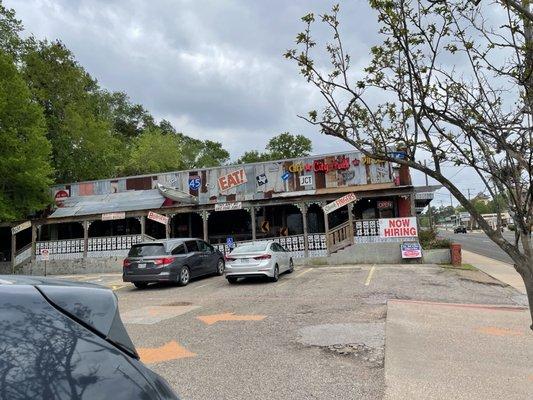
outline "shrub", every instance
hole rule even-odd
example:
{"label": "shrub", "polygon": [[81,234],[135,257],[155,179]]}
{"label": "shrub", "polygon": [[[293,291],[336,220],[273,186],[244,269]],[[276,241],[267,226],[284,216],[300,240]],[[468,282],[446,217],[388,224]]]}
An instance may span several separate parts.
{"label": "shrub", "polygon": [[449,239],[442,239],[437,237],[437,232],[434,230],[428,229],[430,230],[419,230],[419,241],[423,249],[430,250],[428,249],[433,249],[450,248],[451,242]]}

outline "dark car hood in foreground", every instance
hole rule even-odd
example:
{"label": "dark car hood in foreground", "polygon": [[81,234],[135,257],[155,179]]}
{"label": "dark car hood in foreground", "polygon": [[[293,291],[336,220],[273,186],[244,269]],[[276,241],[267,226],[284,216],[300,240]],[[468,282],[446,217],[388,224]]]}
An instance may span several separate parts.
{"label": "dark car hood in foreground", "polygon": [[62,281],[57,279],[11,276],[0,276],[0,399],[7,399],[125,399],[173,399],[177,398],[162,378],[149,370],[137,360],[137,353],[120,319],[116,297],[111,290],[97,285]]}

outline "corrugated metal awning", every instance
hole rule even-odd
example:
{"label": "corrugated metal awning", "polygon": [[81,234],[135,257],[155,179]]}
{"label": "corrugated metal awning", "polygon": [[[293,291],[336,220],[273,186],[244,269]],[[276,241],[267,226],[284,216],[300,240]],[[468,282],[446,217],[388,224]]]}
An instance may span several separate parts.
{"label": "corrugated metal awning", "polygon": [[161,207],[165,200],[158,190],[137,190],[111,194],[69,197],[63,201],[62,206],[54,211],[50,218],[58,218],[116,212],[123,212],[141,210],[157,209]]}

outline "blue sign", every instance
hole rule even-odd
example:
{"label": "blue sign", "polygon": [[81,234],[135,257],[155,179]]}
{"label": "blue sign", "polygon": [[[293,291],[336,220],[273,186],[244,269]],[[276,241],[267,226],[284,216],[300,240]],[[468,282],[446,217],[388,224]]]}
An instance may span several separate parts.
{"label": "blue sign", "polygon": [[198,177],[195,177],[189,178],[189,188],[192,190],[198,190],[201,186],[201,178],[197,176]]}
{"label": "blue sign", "polygon": [[282,180],[287,181],[290,177],[291,176],[290,172],[285,172],[281,177]]}
{"label": "blue sign", "polygon": [[405,159],[406,157],[406,153],[402,151],[391,152],[391,156],[398,159]]}
{"label": "blue sign", "polygon": [[231,249],[233,249],[235,246],[234,239],[231,237],[227,237],[226,241],[226,245]]}

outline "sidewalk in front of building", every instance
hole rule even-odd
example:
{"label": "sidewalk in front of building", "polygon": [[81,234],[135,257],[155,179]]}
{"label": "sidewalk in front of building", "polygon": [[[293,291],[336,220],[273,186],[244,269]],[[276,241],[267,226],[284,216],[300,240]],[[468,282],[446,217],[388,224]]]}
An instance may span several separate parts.
{"label": "sidewalk in front of building", "polygon": [[433,400],[453,399],[458,400],[484,400],[491,399],[522,400],[530,398],[533,390],[533,334],[529,328],[531,323],[528,309],[524,307],[437,303],[417,301],[390,300],[388,304],[386,327],[386,347],[385,360],[386,400],[402,400],[406,399]]}
{"label": "sidewalk in front of building", "polygon": [[511,286],[521,293],[526,295],[526,291],[524,283],[521,277],[511,264],[506,263],[468,251],[463,250],[462,253],[463,263],[472,265],[478,269],[498,280],[506,284]]}

